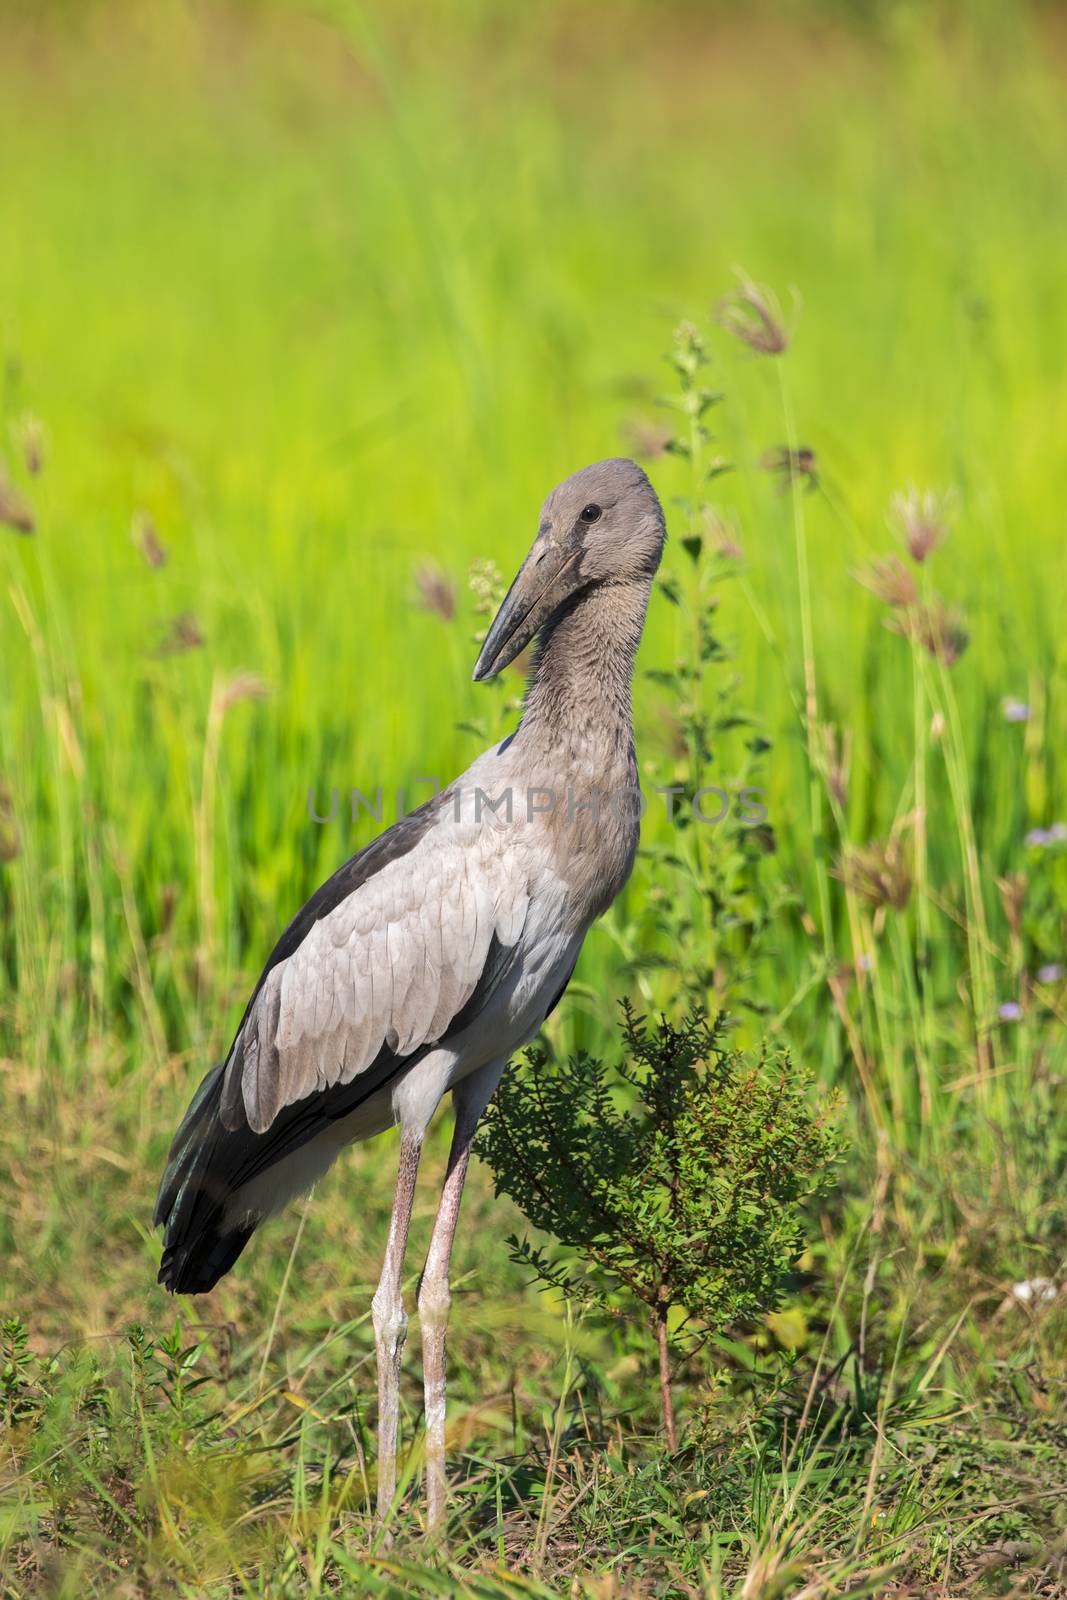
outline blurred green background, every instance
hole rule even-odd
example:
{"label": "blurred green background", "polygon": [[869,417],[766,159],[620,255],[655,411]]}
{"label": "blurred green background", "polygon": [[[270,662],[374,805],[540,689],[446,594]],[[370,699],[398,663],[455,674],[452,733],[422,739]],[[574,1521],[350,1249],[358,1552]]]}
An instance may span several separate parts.
{"label": "blurred green background", "polygon": [[[789,373],[800,441],[815,449],[825,492],[807,515],[826,713],[853,731],[852,822],[863,836],[891,815],[909,737],[906,662],[852,576],[861,559],[885,546],[889,494],[910,481],[960,490],[966,515],[943,560],[973,636],[962,693],[981,777],[976,800],[991,868],[1007,869],[1024,833],[1067,807],[1055,738],[1043,739],[1039,771],[1019,760],[1021,735],[1001,722],[1001,699],[1046,684],[1048,728],[1062,728],[1065,279],[1064,123],[1058,19],[1003,6],[972,10],[611,6],[304,7],[298,5],[6,8],[0,103],[0,305],[7,423],[40,419],[46,465],[32,491],[36,538],[6,536],[0,753],[22,850],[4,874],[4,971],[37,1021],[65,962],[96,962],[95,983],[111,1021],[129,943],[108,835],[120,846],[147,940],[160,929],[167,884],[185,948],[197,938],[193,845],[212,677],[253,670],[274,690],[264,705],[228,716],[220,746],[213,890],[226,967],[258,961],[282,912],[346,851],[338,828],[308,827],[306,789],[450,775],[475,749],[453,726],[478,714],[486,696],[469,685],[470,634],[412,606],[414,568],[433,557],[461,589],[471,559],[488,555],[508,573],[526,547],[543,493],[580,462],[631,448],[624,424],[653,418],[673,322],[704,316],[742,268],[777,291],[796,330]],[[723,338],[714,348],[719,449],[739,470],[721,485],[777,655],[736,589],[723,597],[722,628],[745,675],[744,699],[783,740],[768,767],[772,820],[803,871],[805,792],[787,683],[799,657],[790,504],[757,462],[783,438],[777,374]],[[661,605],[652,616],[645,664],[669,660],[684,622]],[[153,571],[129,536],[135,518],[150,521],[170,559]],[[204,647],[149,659],[187,612]],[[669,462],[653,474],[666,497],[677,487]]]}
{"label": "blurred green background", "polygon": [[[0,5],[0,1056],[3,1062],[0,1301],[21,1307],[44,1342],[168,1319],[144,1229],[165,1141],[200,1071],[224,1049],[261,962],[296,906],[372,829],[307,818],[307,793],[447,780],[507,721],[504,697],[471,684],[470,563],[491,558],[506,579],[557,479],[589,460],[638,450],[669,508],[668,573],[687,583],[684,460],[658,453],[672,381],[664,354],[688,317],[708,340],[714,448],[732,467],[710,489],[717,528],[739,550],[718,590],[715,629],[728,654],[707,693],[736,678],[736,699],[771,741],[761,778],[777,852],[758,870],[789,902],[757,950],[748,1039],[770,1024],[848,1098],[858,1143],[848,1192],[866,1192],[871,1105],[882,1100],[877,1075],[922,1076],[925,1103],[949,1107],[911,1221],[961,1227],[948,1174],[975,1116],[971,1087],[990,1040],[1001,1147],[1021,1109],[1041,1105],[1045,1130],[1005,1178],[1011,1215],[1036,1215],[1061,1175],[1065,851],[1025,842],[1067,816],[1067,24],[1059,9],[1006,4],[215,3]],[[855,979],[859,953],[835,855],[900,828],[916,803],[913,656],[856,570],[898,547],[886,508],[907,484],[953,492],[950,537],[937,553],[935,587],[966,614],[969,646],[950,678],[963,795],[942,762],[935,694],[921,743],[929,761],[930,984],[938,1009],[936,1050],[921,1056],[909,1029],[907,957],[894,948],[874,1034],[856,1011],[877,1087],[862,1091],[828,975]],[[552,1023],[552,1043],[602,1045],[619,995],[668,1006],[677,997],[671,966],[655,966],[649,906],[662,856],[641,861],[623,901],[586,943],[571,1004]],[[315,1319],[353,1313],[343,1261],[355,1217],[376,1217],[354,1250],[359,1281],[372,1282],[389,1164],[380,1145],[356,1157],[311,1214],[296,1270]],[[796,519],[802,514],[814,621],[820,716],[851,752],[839,830],[815,849],[804,717]],[[716,321],[740,270],[771,287],[788,323],[787,355],[761,358]],[[217,1297],[220,1320],[270,1308],[296,1221],[267,1233]],[[670,696],[642,676],[635,692],[644,779],[650,787],[684,778]],[[641,665],[668,671],[688,645],[687,609],[654,600]],[[766,463],[784,444],[815,452],[817,482],[787,493]],[[735,1000],[729,936],[709,926],[710,1002]],[[982,900],[983,996],[973,993],[975,912],[964,883],[969,827]],[[740,770],[743,734],[718,742],[709,783]],[[1022,872],[1024,909],[1013,919],[999,883]],[[976,1144],[974,1190],[987,1186],[991,1146]],[[650,811],[646,843],[671,843],[661,812]],[[307,1330],[282,1317],[280,1349]],[[1030,1266],[1013,1251],[986,1275]]]}

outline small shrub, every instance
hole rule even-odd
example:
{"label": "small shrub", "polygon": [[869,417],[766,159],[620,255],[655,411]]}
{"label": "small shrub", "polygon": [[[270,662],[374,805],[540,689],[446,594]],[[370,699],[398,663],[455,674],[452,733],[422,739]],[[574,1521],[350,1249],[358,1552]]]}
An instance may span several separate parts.
{"label": "small shrub", "polygon": [[511,1238],[512,1258],[531,1268],[537,1280],[579,1302],[608,1311],[628,1296],[641,1305],[657,1342],[664,1425],[672,1449],[677,1441],[670,1381],[671,1312],[682,1308],[688,1334],[700,1339],[776,1306],[785,1276],[802,1252],[804,1203],[827,1188],[842,1148],[831,1102],[812,1108],[808,1082],[784,1056],[747,1059],[723,1043],[723,1025],[692,1011],[678,1028],[665,1020],[650,1028],[625,1005],[622,1061],[609,1068],[583,1052],[556,1067],[538,1050],[528,1051],[523,1065],[505,1075],[480,1136],[480,1151],[493,1170],[497,1192],[510,1195],[534,1227],[555,1237],[561,1250]]}

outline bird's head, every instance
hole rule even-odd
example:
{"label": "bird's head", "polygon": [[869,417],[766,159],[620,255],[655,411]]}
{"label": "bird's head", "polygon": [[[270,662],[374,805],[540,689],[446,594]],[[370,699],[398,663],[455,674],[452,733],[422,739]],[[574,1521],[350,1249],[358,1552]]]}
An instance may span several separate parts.
{"label": "bird's head", "polygon": [[490,678],[505,668],[562,608],[583,592],[596,586],[638,584],[648,586],[659,564],[666,535],[664,517],[659,500],[642,468],[626,458],[613,458],[593,464],[573,474],[554,489],[544,503],[536,537],[489,630],[472,674],[476,682]]}

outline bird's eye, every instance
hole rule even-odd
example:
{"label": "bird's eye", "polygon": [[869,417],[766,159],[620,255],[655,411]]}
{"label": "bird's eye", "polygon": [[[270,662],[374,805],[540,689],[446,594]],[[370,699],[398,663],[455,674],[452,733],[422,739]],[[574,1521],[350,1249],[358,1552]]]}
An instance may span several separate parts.
{"label": "bird's eye", "polygon": [[601,517],[601,508],[595,504],[588,504],[583,509],[581,513],[581,519],[589,524],[595,522]]}

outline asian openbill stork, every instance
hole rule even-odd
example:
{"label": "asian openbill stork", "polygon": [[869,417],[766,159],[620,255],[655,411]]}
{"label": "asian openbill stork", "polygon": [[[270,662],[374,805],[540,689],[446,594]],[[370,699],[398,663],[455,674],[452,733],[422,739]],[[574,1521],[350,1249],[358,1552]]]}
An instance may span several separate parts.
{"label": "asian openbill stork", "polygon": [[575,473],[548,495],[533,543],[485,639],[472,675],[477,682],[499,673],[537,635],[539,642],[520,725],[445,790],[391,827],[340,868],[299,911],[277,943],[249,1001],[227,1058],[203,1079],[174,1140],[154,1215],[165,1231],[160,1281],[175,1293],[207,1292],[234,1263],[258,1224],[322,1177],[342,1147],[400,1123],[399,1174],[381,1276],[372,1304],[379,1380],[378,1509],[384,1517],[395,1495],[400,1366],[406,1328],[402,1289],[405,1250],[423,1135],[444,1093],[453,1091],[455,1122],[447,1172],[417,1299],[423,1341],[428,1521],[439,1526],[445,1510],[445,1333],[450,1303],[449,1262],[473,1135],[510,1055],[534,1036],[565,991],[589,925],[610,905],[630,875],[640,829],[631,705],[634,660],[666,534],[661,506],[643,471],[631,461],[611,458]]}

